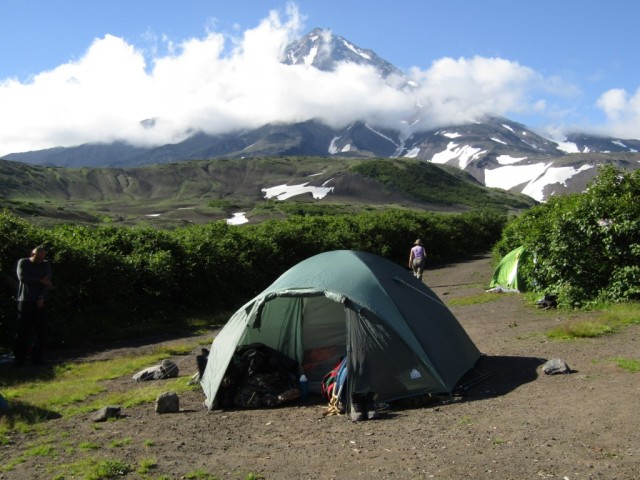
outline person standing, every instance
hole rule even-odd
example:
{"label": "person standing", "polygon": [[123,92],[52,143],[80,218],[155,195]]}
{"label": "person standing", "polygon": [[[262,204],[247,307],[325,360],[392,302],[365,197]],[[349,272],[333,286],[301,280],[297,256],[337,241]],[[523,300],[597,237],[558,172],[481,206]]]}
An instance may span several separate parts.
{"label": "person standing", "polygon": [[426,259],[426,252],[420,239],[417,239],[414,244],[410,251],[409,262],[409,268],[411,268],[415,277],[422,281],[422,275],[425,267]]}
{"label": "person standing", "polygon": [[43,363],[44,340],[47,312],[45,303],[48,290],[53,287],[51,279],[52,274],[49,262],[45,259],[46,251],[44,247],[38,246],[32,250],[30,257],[19,259],[17,266],[18,287],[17,304],[17,332],[14,345],[14,366],[19,367],[24,364],[29,354],[29,350],[31,347],[31,361],[37,365]]}

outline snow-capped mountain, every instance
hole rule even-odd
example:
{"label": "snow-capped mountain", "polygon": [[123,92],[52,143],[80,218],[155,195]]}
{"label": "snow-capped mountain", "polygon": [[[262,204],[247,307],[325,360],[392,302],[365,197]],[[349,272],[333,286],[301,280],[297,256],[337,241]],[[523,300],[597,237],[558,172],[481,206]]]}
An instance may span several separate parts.
{"label": "snow-capped mountain", "polygon": [[[386,158],[409,157],[428,162],[451,165],[466,171],[486,186],[500,188],[526,194],[542,202],[551,195],[583,190],[597,172],[598,165],[610,163],[627,170],[640,168],[640,140],[599,137],[578,132],[560,141],[553,141],[537,134],[521,124],[500,117],[488,117],[469,124],[444,126],[407,135],[406,129],[377,128],[365,118],[343,128],[333,128],[315,119],[292,124],[284,123],[268,124],[256,129],[213,135],[198,133],[179,143],[152,148],[133,147],[122,143],[93,144],[6,155],[5,159],[29,163],[73,167],[123,167],[201,159],[277,156],[366,157]],[[290,65],[303,65],[324,70],[333,70],[342,62],[369,65],[398,88],[411,87],[401,71],[369,50],[361,48],[327,30],[315,29],[306,36],[288,46],[281,61]]]}
{"label": "snow-capped mountain", "polygon": [[402,78],[404,74],[399,69],[380,57],[372,50],[360,48],[342,37],[334,34],[327,29],[315,28],[299,41],[293,42],[287,47],[281,60],[282,63],[292,65],[304,65],[311,66],[324,71],[333,71],[339,63],[346,62],[373,66],[384,78],[394,74]]}

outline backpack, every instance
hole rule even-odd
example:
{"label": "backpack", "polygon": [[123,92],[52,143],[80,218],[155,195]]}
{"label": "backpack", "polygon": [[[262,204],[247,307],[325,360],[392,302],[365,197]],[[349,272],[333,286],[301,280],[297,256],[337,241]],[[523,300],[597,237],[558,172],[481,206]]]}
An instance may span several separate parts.
{"label": "backpack", "polygon": [[321,386],[321,392],[326,401],[330,402],[334,396],[339,397],[338,399],[343,405],[346,398],[346,383],[345,383],[347,375],[347,356],[340,360],[333,369],[324,376]]}

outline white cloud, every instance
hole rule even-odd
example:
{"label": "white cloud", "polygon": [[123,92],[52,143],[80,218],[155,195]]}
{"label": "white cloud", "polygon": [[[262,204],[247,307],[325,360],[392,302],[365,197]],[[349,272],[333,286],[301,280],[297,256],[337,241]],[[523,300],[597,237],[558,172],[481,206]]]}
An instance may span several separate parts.
{"label": "white cloud", "polygon": [[418,84],[417,93],[422,109],[423,120],[429,124],[453,122],[467,122],[486,114],[502,115],[508,112],[533,111],[539,108],[539,102],[531,103],[528,97],[543,84],[541,76],[531,69],[508,60],[497,58],[475,57],[470,59],[462,58],[458,59],[444,58],[438,60],[426,71],[412,70],[413,80]]}
{"label": "white cloud", "polygon": [[597,102],[597,106],[602,109],[608,119],[609,129],[612,135],[624,138],[640,138],[640,87],[633,95],[629,94],[625,89],[612,89],[601,95]]}
{"label": "white cloud", "polygon": [[[275,10],[257,26],[233,37],[215,32],[216,22],[212,18],[204,36],[176,43],[162,36],[147,34],[147,40],[162,42],[165,54],[153,49],[144,51],[118,37],[107,35],[94,41],[81,58],[36,75],[26,83],[12,79],[0,80],[0,154],[103,141],[124,140],[141,146],[178,142],[196,130],[214,134],[277,121],[302,121],[318,117],[333,126],[344,126],[357,119],[365,119],[372,126],[423,129],[469,121],[484,114],[507,115],[514,112],[535,112],[545,108],[545,101],[534,97],[545,90],[545,78],[530,68],[501,58],[441,58],[424,71],[414,67],[409,73],[412,87],[396,88],[370,68],[345,63],[332,72],[323,72],[307,66],[286,66],[278,61],[287,42],[303,33],[303,18],[295,6],[289,5],[284,20]],[[613,118],[627,119],[635,107],[636,120],[640,95],[615,101],[613,93],[603,96],[602,103]]]}

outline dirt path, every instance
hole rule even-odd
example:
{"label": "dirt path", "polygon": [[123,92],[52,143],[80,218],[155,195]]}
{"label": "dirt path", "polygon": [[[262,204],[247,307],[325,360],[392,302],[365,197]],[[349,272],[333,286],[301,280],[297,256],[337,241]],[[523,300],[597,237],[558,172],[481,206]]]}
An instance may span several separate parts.
{"label": "dirt path", "polygon": [[[419,408],[397,407],[385,412],[379,420],[353,423],[340,416],[323,416],[326,407],[321,403],[268,410],[204,411],[200,391],[182,395],[180,414],[155,415],[152,404],[125,409],[125,417],[97,428],[86,418],[48,421],[47,428],[54,430],[68,447],[51,456],[27,456],[11,470],[0,474],[0,479],[54,478],[50,465],[68,463],[89,455],[117,458],[137,467],[143,459],[157,459],[157,466],[147,474],[131,473],[122,478],[245,478],[248,473],[260,474],[266,479],[488,479],[640,479],[640,448],[639,409],[640,375],[616,367],[613,358],[638,359],[640,328],[636,325],[608,337],[562,342],[548,340],[543,333],[556,325],[586,315],[537,310],[524,302],[522,295],[497,294],[486,303],[479,303],[493,268],[487,256],[426,272],[425,282],[447,303],[484,355],[476,366],[476,372],[491,375],[485,381],[471,386],[463,398],[435,402]],[[11,443],[0,448],[0,466],[14,460],[40,440],[38,434],[15,434]],[[551,358],[563,358],[575,372],[571,374],[551,376],[541,373],[540,364]],[[129,376],[112,382],[111,388],[135,388]],[[104,447],[89,453],[77,447],[83,441]],[[117,448],[108,446],[123,438],[131,441]],[[207,472],[211,477],[187,477],[196,472]],[[469,305],[458,304],[465,299],[476,299]]]}

